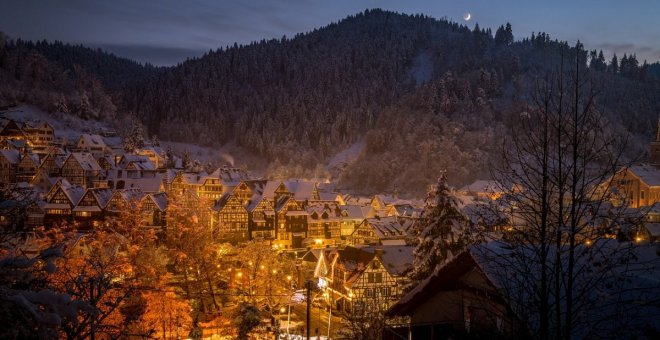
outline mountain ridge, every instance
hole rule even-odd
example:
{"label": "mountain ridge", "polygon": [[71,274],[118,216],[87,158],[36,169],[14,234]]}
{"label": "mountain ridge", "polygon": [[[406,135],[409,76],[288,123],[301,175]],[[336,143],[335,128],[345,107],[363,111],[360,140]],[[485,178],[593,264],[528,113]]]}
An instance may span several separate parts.
{"label": "mountain ridge", "polygon": [[[356,161],[341,172],[331,174],[343,184],[362,191],[423,192],[440,170],[447,169],[454,184],[459,185],[489,174],[484,170],[489,162],[497,161],[497,141],[507,136],[508,122],[524,109],[536,79],[557,70],[562,53],[567,58],[579,54],[594,81],[604,88],[597,101],[606,115],[622,129],[630,130],[639,146],[651,136],[660,107],[658,80],[652,77],[657,67],[639,63],[633,56],[622,58],[616,69],[596,53],[555,40],[544,33],[514,41],[510,25],[503,25],[494,32],[420,15],[401,14],[376,9],[363,12],[292,38],[274,39],[218,49],[171,67],[147,69],[118,62],[126,80],[107,77],[112,66],[101,72],[88,65],[82,68],[99,79],[110,94],[118,112],[131,112],[141,119],[150,134],[165,139],[209,145],[233,143],[269,161],[267,173],[273,175],[317,175],[335,154],[364,139],[365,146]],[[428,74],[416,79],[411,72],[422,55]],[[92,54],[88,58],[108,61],[86,64],[113,65],[108,55]],[[48,61],[64,69],[71,69],[55,57]]]}

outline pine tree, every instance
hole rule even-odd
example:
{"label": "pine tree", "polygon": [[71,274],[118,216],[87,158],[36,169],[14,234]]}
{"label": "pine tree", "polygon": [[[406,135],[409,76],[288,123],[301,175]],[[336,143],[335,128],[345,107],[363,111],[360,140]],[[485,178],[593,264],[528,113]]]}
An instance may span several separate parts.
{"label": "pine tree", "polygon": [[609,69],[611,74],[617,74],[618,72],[619,66],[618,59],[615,52],[611,60]]}
{"label": "pine tree", "polygon": [[414,228],[413,233],[416,238],[413,242],[415,246],[414,252],[413,269],[408,275],[409,283],[406,288],[411,289],[418,283],[432,274],[436,267],[452,257],[454,252],[458,251],[465,245],[463,231],[466,220],[459,208],[460,201],[453,193],[448,185],[446,176],[444,172],[438,179],[436,184],[430,188],[428,192],[423,213],[419,221]]}

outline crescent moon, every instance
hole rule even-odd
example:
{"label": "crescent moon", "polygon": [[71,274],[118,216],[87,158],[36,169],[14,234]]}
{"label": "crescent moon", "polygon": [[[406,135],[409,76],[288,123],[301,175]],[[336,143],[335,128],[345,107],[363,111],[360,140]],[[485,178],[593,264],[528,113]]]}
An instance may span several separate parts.
{"label": "crescent moon", "polygon": [[471,18],[471,13],[467,12],[469,13],[465,13],[463,17],[465,21],[469,21]]}

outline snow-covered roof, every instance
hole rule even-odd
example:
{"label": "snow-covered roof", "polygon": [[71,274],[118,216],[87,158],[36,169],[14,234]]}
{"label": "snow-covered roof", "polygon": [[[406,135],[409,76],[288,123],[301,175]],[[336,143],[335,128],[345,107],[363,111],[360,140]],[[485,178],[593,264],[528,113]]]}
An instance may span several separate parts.
{"label": "snow-covered roof", "polygon": [[95,134],[81,134],[80,136],[80,140],[83,141],[86,146],[91,147],[99,147],[104,148],[107,146],[102,136]]}
{"label": "snow-covered roof", "polygon": [[650,165],[641,164],[643,165],[632,165],[626,169],[639,178],[649,186],[660,186],[660,169]]}
{"label": "snow-covered roof", "polygon": [[499,183],[497,181],[489,180],[477,180],[470,184],[465,186],[458,190],[459,192],[468,193],[488,193],[498,191],[500,187]]}
{"label": "snow-covered roof", "polygon": [[391,217],[377,218],[372,218],[366,219],[364,223],[365,223],[372,227],[376,235],[379,239],[398,238],[405,237],[406,235],[405,230],[396,217],[390,216]]}
{"label": "snow-covered roof", "polygon": [[61,189],[63,193],[67,196],[72,205],[77,205],[80,201],[85,193],[85,189],[80,186],[72,184],[65,179],[60,179],[51,190],[54,195],[57,191]]}
{"label": "snow-covered roof", "polygon": [[649,233],[651,237],[660,237],[660,223],[645,223],[645,225],[644,226]]}
{"label": "snow-covered roof", "polygon": [[149,199],[151,199],[160,211],[166,211],[168,202],[167,196],[165,193],[159,192],[161,193],[151,193],[146,196]]}
{"label": "snow-covered roof", "polygon": [[127,189],[119,190],[115,191],[114,195],[117,195],[122,198],[125,202],[130,203],[135,203],[141,201],[142,199],[145,195],[145,193],[140,190],[136,188],[131,188],[133,189]]}
{"label": "snow-covered roof", "polygon": [[128,178],[117,179],[117,182],[124,181],[124,189],[136,188],[146,193],[155,193],[160,191],[162,181],[163,177],[163,174],[155,174],[154,177]]}
{"label": "snow-covered roof", "polygon": [[375,253],[377,249],[382,250],[381,261],[389,273],[395,276],[400,276],[411,268],[413,264],[414,255],[413,254],[414,247],[403,245],[383,245],[381,246],[370,246],[361,248],[366,251]]}
{"label": "snow-covered roof", "polygon": [[343,218],[348,219],[355,219],[362,220],[369,217],[369,213],[373,207],[368,206],[352,205],[344,205],[339,207],[343,213]]}
{"label": "snow-covered roof", "polygon": [[223,185],[235,184],[241,181],[248,180],[249,176],[245,170],[239,168],[221,167],[212,172],[208,177],[216,178],[220,179]]}
{"label": "snow-covered roof", "polygon": [[156,168],[153,163],[148,156],[143,155],[129,154],[124,154],[121,158],[119,165],[122,168],[127,169],[130,165],[134,166],[136,170],[155,170]]}
{"label": "snow-covered roof", "polygon": [[263,196],[273,199],[275,195],[275,192],[280,185],[283,184],[287,191],[293,194],[294,199],[298,201],[303,201],[315,199],[314,194],[316,191],[317,186],[316,182],[300,180],[290,180],[286,181],[268,181],[265,185],[263,189]]}
{"label": "snow-covered roof", "polygon": [[20,153],[18,150],[12,149],[2,149],[1,151],[0,149],[0,154],[11,164],[16,164],[20,163]]}
{"label": "snow-covered roof", "polygon": [[72,153],[69,157],[73,158],[82,168],[83,170],[90,171],[98,171],[102,170],[102,169],[96,160],[91,153],[78,152]]}
{"label": "snow-covered roof", "polygon": [[113,193],[113,190],[109,188],[89,188],[91,189],[87,189],[87,194],[90,194],[94,196],[100,208],[105,208],[109,202],[112,197]]}

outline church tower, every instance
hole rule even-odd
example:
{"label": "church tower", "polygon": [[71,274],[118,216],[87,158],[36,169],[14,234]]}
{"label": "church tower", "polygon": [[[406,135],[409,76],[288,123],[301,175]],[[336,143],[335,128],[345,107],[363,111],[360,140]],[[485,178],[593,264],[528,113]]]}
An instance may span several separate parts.
{"label": "church tower", "polygon": [[660,167],[660,120],[659,118],[658,124],[655,141],[650,142],[649,156],[650,154],[649,160],[651,164]]}

